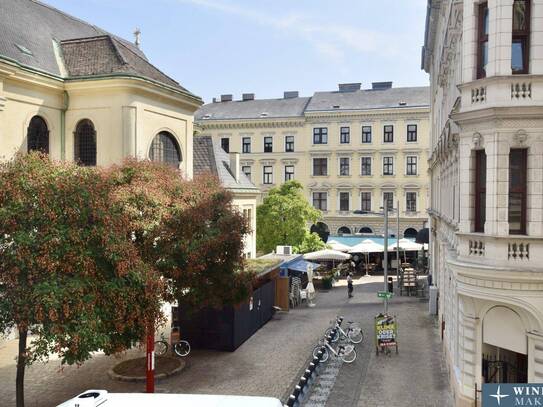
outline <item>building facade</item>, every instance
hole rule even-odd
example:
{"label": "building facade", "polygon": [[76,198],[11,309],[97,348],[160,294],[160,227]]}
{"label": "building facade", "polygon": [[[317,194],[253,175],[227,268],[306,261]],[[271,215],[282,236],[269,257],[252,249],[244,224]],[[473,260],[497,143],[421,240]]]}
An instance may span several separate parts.
{"label": "building facade", "polygon": [[361,84],[340,84],[338,91],[316,93],[311,97],[300,97],[297,92],[286,92],[281,99],[255,99],[253,94],[244,94],[242,100],[232,101],[232,95],[222,95],[221,100],[205,105],[196,112],[195,119],[201,134],[217,140],[226,151],[241,153],[242,170],[264,194],[271,188],[291,179],[299,180],[304,187],[308,201],[323,212],[322,226],[332,234],[383,233],[383,217],[369,214],[353,214],[355,210],[380,212],[385,202],[394,209],[400,201],[401,234],[413,235],[422,228],[427,218],[426,212],[429,109],[428,88],[393,88],[391,82],[373,83],[371,89],[361,90]]}
{"label": "building facade", "polygon": [[[201,106],[202,100],[150,63],[138,45],[139,39],[132,43],[40,2],[29,0],[3,0],[0,5],[0,160],[9,160],[16,154],[36,150],[44,151],[54,159],[72,161],[91,166],[107,166],[119,163],[128,157],[166,162],[180,169],[186,178],[192,178],[195,166],[193,159],[194,112]],[[235,184],[223,185],[234,193],[234,204],[242,211],[249,205],[256,206],[256,195],[250,197]],[[247,239],[247,253],[254,253],[254,232]],[[256,210],[250,212],[253,231],[256,226]]]}
{"label": "building facade", "polygon": [[543,140],[543,102],[541,98],[543,66],[543,0],[491,0],[487,1],[429,0],[422,63],[431,78],[430,180],[431,184],[430,214],[431,218],[431,267],[439,292],[439,317],[457,405],[472,405],[483,382],[543,382]]}

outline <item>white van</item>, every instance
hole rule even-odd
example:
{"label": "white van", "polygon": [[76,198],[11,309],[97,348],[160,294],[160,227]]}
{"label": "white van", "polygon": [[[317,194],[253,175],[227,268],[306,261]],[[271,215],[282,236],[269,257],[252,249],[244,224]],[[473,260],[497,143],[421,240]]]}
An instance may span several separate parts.
{"label": "white van", "polygon": [[158,394],[136,393],[109,393],[105,390],[89,390],[57,406],[58,407],[178,407],[283,407],[282,403],[276,398],[264,397],[208,395],[180,394]]}

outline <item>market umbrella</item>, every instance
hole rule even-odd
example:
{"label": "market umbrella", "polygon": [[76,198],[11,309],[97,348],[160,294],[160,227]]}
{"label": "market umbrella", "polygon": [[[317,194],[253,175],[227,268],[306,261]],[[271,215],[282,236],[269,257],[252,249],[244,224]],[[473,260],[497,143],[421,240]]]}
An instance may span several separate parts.
{"label": "market umbrella", "polygon": [[369,275],[368,269],[369,259],[369,253],[379,253],[384,252],[384,246],[377,243],[370,239],[367,239],[356,245],[349,250],[349,253],[362,253],[366,254],[366,275]]}
{"label": "market umbrella", "polygon": [[343,252],[348,252],[351,248],[351,247],[344,244],[336,241],[335,240],[331,240],[326,243],[332,248],[330,249]]}
{"label": "market umbrella", "polygon": [[417,251],[422,250],[423,246],[424,245],[416,243],[411,240],[403,238],[396,242],[388,246],[388,251],[392,251],[396,250],[396,246],[398,242],[399,248],[404,251]]}
{"label": "market umbrella", "polygon": [[351,255],[340,251],[329,249],[325,249],[305,254],[303,257],[305,260],[320,261],[342,261],[350,259]]}

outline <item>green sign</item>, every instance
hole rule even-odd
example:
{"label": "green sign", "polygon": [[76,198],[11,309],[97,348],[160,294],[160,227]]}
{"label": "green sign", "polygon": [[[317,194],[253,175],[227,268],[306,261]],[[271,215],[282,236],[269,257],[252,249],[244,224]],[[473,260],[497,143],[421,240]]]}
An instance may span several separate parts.
{"label": "green sign", "polygon": [[393,293],[385,291],[379,291],[377,294],[378,298],[383,298],[390,299],[392,297]]}
{"label": "green sign", "polygon": [[375,317],[375,336],[376,346],[379,347],[397,346],[397,324],[396,320],[394,316],[383,315],[379,315]]}

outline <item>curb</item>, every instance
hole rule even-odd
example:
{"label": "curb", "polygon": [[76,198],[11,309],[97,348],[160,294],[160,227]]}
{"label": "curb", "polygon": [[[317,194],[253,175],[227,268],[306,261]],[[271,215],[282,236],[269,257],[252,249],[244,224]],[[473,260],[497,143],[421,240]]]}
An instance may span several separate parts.
{"label": "curb", "polygon": [[[126,376],[118,374],[114,372],[113,367],[106,372],[111,379],[123,382],[146,382],[146,376]],[[187,365],[187,363],[182,359],[175,358],[181,365],[170,372],[157,374],[155,376],[155,380],[160,380],[168,378],[177,374],[184,370]]]}

